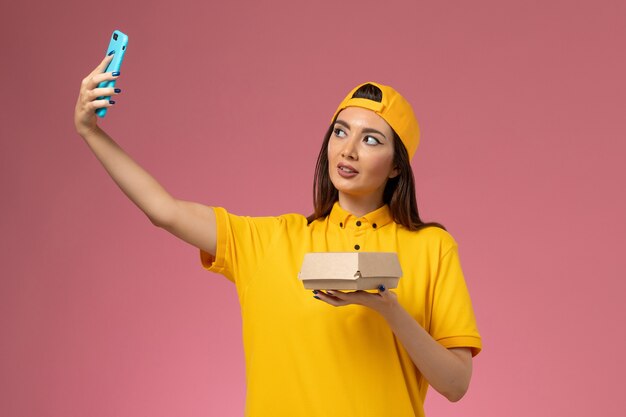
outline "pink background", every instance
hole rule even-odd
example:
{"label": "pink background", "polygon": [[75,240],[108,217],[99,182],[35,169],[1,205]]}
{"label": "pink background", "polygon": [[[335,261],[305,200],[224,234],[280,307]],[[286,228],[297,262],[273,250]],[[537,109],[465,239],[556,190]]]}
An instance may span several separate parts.
{"label": "pink background", "polygon": [[461,403],[449,404],[432,390],[426,402],[429,416],[622,416],[624,402],[626,204],[625,199],[626,2],[620,1],[465,1],[318,1],[144,2],[63,2],[3,2],[1,15],[2,55],[1,161],[0,416],[242,416],[245,388],[240,316],[233,284],[201,269],[197,251],[158,229],[119,191],[73,129],[72,114],[81,79],[102,59],[113,28],[129,33],[130,43],[119,84],[124,93],[101,125],[176,197],[225,207],[239,214],[262,215],[311,211],[312,172],[323,134],[336,105],[355,84],[372,79],[395,86],[412,102],[423,129],[423,142],[414,161],[422,217],[443,222],[458,241],[484,344],[483,353],[475,359],[472,386]]}

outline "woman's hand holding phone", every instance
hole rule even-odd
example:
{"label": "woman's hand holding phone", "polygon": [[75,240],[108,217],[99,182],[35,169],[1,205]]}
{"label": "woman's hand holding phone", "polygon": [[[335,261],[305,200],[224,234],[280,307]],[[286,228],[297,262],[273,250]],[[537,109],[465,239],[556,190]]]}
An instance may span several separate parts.
{"label": "woman's hand holding phone", "polygon": [[119,76],[119,72],[103,72],[113,59],[113,54],[106,56],[98,66],[88,75],[82,81],[79,96],[76,105],[74,119],[76,130],[82,136],[97,128],[97,117],[95,111],[98,109],[111,107],[115,104],[115,100],[104,97],[110,97],[112,98],[121,92],[119,88],[112,87],[98,88],[99,84],[103,82],[116,80]]}
{"label": "woman's hand holding phone", "polygon": [[128,45],[128,36],[119,30],[115,30],[112,34],[107,49],[107,55],[99,65],[82,81],[81,88],[75,111],[75,125],[78,132],[82,137],[97,128],[97,120],[95,116],[101,117],[105,117],[108,108],[115,104],[113,97],[122,91],[114,86],[120,74],[120,70]]}

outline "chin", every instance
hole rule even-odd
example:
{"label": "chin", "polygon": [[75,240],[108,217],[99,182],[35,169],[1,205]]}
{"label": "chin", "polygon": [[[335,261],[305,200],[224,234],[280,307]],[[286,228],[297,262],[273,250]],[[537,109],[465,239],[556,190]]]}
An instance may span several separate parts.
{"label": "chin", "polygon": [[369,198],[373,196],[378,194],[377,190],[365,190],[361,188],[353,187],[340,187],[334,186],[338,191],[338,193],[348,197],[361,199],[365,198]]}

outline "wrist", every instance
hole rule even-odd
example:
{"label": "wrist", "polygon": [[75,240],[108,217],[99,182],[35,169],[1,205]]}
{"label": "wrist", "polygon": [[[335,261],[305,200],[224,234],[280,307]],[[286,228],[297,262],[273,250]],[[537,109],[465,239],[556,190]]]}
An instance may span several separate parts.
{"label": "wrist", "polygon": [[87,140],[89,137],[97,135],[102,132],[102,131],[98,125],[96,125],[91,127],[85,126],[77,126],[77,132],[83,139]]}
{"label": "wrist", "polygon": [[401,318],[403,314],[407,314],[404,308],[400,304],[396,299],[394,301],[386,305],[383,309],[379,310],[379,314],[387,321],[389,325],[393,326],[393,324],[397,323]]}

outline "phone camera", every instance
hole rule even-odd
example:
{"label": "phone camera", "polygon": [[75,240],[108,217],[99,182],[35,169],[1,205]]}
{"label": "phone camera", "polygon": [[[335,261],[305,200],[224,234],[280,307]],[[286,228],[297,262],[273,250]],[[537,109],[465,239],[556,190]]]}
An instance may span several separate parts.
{"label": "phone camera", "polygon": [[118,39],[118,34],[116,33],[113,35],[113,39],[116,40]]}

